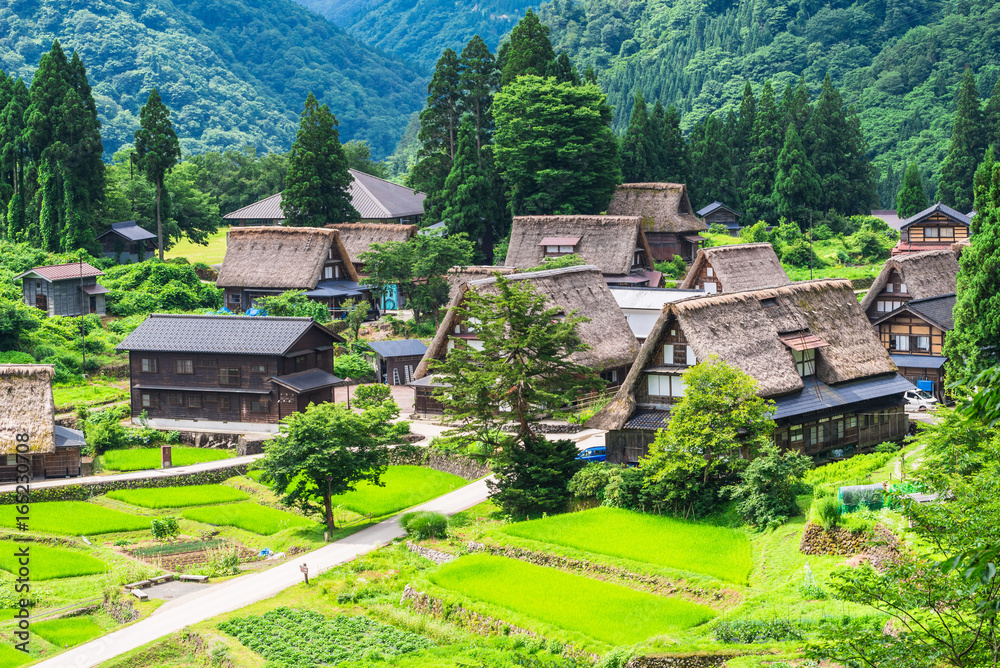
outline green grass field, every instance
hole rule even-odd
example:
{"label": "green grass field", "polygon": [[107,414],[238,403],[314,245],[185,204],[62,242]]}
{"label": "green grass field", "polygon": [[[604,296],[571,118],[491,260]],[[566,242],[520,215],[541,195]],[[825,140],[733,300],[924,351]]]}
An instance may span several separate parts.
{"label": "green grass field", "polygon": [[684,521],[664,516],[648,515],[614,508],[597,508],[586,511],[566,514],[510,525],[503,530],[511,535],[606,555],[634,560],[707,575],[736,584],[746,584],[752,565],[751,547],[746,535],[736,530]]}
{"label": "green grass field", "polygon": [[32,581],[40,581],[104,573],[108,570],[108,565],[103,561],[78,551],[56,548],[34,543],[18,543],[11,541],[0,541],[0,569],[16,574],[20,566],[16,553],[20,548],[28,546],[29,552],[30,577]]}
{"label": "green grass field", "polygon": [[382,478],[385,487],[379,487],[366,482],[359,484],[355,491],[333,497],[333,503],[359,514],[377,517],[397,512],[450,492],[466,484],[465,480],[455,475],[419,466],[401,465],[403,466],[389,466]]}
{"label": "green grass field", "polygon": [[250,496],[242,491],[221,485],[208,485],[181,486],[177,487],[116,490],[107,493],[108,498],[147,508],[176,508],[233,502],[246,500]]}
{"label": "green grass field", "polygon": [[469,555],[445,565],[429,577],[434,583],[462,594],[504,607],[565,629],[580,632],[613,645],[633,644],[653,636],[702,624],[716,615],[709,608],[682,600],[658,596],[629,589],[621,586],[510,559],[486,555]]}
{"label": "green grass field", "polygon": [[[56,501],[52,502],[31,503],[27,530],[33,531],[72,535],[89,535],[150,529],[150,520],[146,517],[139,517],[83,501]],[[14,505],[1,505],[0,510],[0,526],[15,528],[18,514]]]}
{"label": "green grass field", "polygon": [[[7,643],[0,644],[0,668],[11,668],[25,664],[38,658],[15,649]],[[32,624],[32,629],[34,628],[34,624]]]}
{"label": "green grass field", "polygon": [[315,522],[297,515],[250,502],[241,502],[227,505],[195,507],[182,510],[182,517],[207,524],[233,526],[262,535],[271,535],[290,527],[314,526]]}
{"label": "green grass field", "polygon": [[207,245],[195,244],[185,237],[164,254],[166,259],[184,257],[192,264],[199,262],[211,265],[223,262],[226,249],[226,234],[229,228],[220,226],[217,232],[209,236]]}
{"label": "green grass field", "polygon": [[82,385],[53,385],[53,391],[54,401],[57,412],[63,412],[72,410],[78,407],[90,407],[127,399],[129,395],[128,389],[117,387],[108,383],[95,382]]}
{"label": "green grass field", "polygon": [[105,632],[103,628],[87,617],[72,617],[32,623],[31,632],[60,647],[67,648],[80,644],[101,635]]}
{"label": "green grass field", "polygon": [[[159,447],[154,448],[138,448],[119,450],[109,450],[102,456],[105,469],[117,471],[129,471],[155,469],[161,468],[161,452]],[[235,457],[231,451],[191,447],[176,447],[172,448],[172,462],[175,467],[225,459]]]}

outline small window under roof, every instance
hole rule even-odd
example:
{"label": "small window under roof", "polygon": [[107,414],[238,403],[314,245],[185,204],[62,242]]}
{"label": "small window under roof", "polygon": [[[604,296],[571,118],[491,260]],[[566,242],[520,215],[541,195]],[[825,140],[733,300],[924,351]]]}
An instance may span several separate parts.
{"label": "small window under roof", "polygon": [[777,306],[777,300],[774,298],[765,298],[760,300],[760,305],[766,308],[773,307]]}
{"label": "small window under roof", "polygon": [[783,334],[779,334],[779,338],[785,345],[794,350],[801,351],[824,347],[830,345],[820,337],[807,331],[802,331]]}
{"label": "small window under roof", "polygon": [[538,245],[541,246],[576,246],[582,237],[546,237],[541,239]]}

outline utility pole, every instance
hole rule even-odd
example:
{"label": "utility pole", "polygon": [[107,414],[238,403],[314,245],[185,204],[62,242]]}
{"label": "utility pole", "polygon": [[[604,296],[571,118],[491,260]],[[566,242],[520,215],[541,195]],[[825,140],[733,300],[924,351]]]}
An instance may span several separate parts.
{"label": "utility pole", "polygon": [[810,210],[810,222],[809,226],[810,244],[810,280],[813,280],[813,259],[814,255],[813,244],[813,214]]}
{"label": "utility pole", "polygon": [[79,265],[81,303],[80,326],[81,330],[82,344],[83,375],[86,377],[86,355],[85,332],[85,328],[84,317],[86,313],[86,302],[87,296],[83,289],[83,282],[82,255],[78,259]]}

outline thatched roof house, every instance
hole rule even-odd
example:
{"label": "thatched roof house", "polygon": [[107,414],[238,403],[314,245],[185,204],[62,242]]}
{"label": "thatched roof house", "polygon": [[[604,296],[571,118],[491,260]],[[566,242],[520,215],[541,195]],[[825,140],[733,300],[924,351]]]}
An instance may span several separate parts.
{"label": "thatched roof house", "polygon": [[349,256],[359,274],[364,274],[363,263],[360,259],[360,254],[369,251],[372,245],[377,243],[398,242],[404,242],[414,237],[417,233],[418,228],[414,225],[387,224],[381,223],[344,223],[340,224],[328,225],[327,228],[337,230]]}
{"label": "thatched roof house", "polygon": [[474,266],[459,266],[453,267],[448,271],[447,280],[449,284],[449,303],[461,291],[459,290],[471,281],[478,280],[490,277],[498,273],[502,275],[508,275],[517,273],[518,269],[511,267],[487,265],[476,265]]}
{"label": "thatched roof house", "polygon": [[692,260],[702,240],[697,233],[709,230],[707,223],[695,216],[684,184],[668,183],[634,183],[619,185],[608,209],[608,214],[618,216],[637,216],[641,218],[642,225],[652,249],[654,261],[670,260],[675,255],[680,255],[687,261]]}
{"label": "thatched roof house", "polygon": [[520,216],[513,219],[510,239],[505,266],[522,270],[534,268],[543,265],[547,259],[575,253],[588,264],[598,267],[606,277],[625,277],[643,274],[650,280],[649,273],[654,271],[651,249],[641,226],[641,218],[634,216],[613,216],[570,215],[566,216]]}
{"label": "thatched roof house", "polygon": [[[617,305],[598,268],[593,266],[585,265],[560,269],[514,274],[506,278],[515,281],[529,281],[537,292],[548,297],[552,304],[568,313],[575,310],[591,320],[578,325],[578,332],[582,341],[591,348],[572,355],[573,362],[610,374],[624,376],[624,371],[634,360],[640,348],[621,310]],[[496,277],[489,277],[471,281],[460,286],[449,304],[449,309],[413,377],[419,379],[426,376],[431,359],[444,359],[453,337],[470,341],[475,340],[474,331],[461,322],[455,309],[461,303],[468,289],[483,293],[496,293]]]}
{"label": "thatched roof house", "polygon": [[956,289],[956,279],[959,267],[956,255],[951,249],[897,255],[887,260],[883,268],[861,302],[861,307],[871,320],[875,320],[893,311],[911,299],[921,299],[954,293]]}
{"label": "thatched roof house", "polygon": [[736,244],[700,249],[694,262],[681,285],[680,289],[700,289],[710,293],[737,292],[768,287],[775,287],[791,283],[770,243],[754,243],[752,244]]}
{"label": "thatched roof house", "polygon": [[[666,304],[615,399],[589,422],[589,426],[608,430],[609,456],[613,461],[634,461],[655,437],[655,430],[664,427],[672,404],[684,395],[683,371],[714,354],[757,380],[759,396],[776,399],[778,426],[775,437],[779,445],[800,448],[813,455],[837,447],[864,446],[905,435],[905,418],[901,408],[903,391],[913,387],[896,374],[896,368],[857,303],[850,282],[843,280],[817,280],[758,290],[699,297]],[[869,429],[843,416],[877,408],[887,410],[885,428]],[[803,438],[801,429],[834,415],[844,424],[835,427],[830,438],[818,432],[810,432]]]}

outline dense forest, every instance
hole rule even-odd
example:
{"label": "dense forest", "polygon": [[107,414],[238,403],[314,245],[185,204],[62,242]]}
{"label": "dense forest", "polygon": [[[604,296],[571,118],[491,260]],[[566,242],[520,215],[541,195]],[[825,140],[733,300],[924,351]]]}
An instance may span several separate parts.
{"label": "dense forest", "polygon": [[77,51],[86,63],[97,106],[106,159],[131,140],[138,123],[138,111],[152,85],[158,85],[186,153],[234,148],[247,143],[264,150],[287,150],[294,138],[302,102],[311,91],[337,115],[343,140],[366,139],[376,157],[382,157],[393,150],[410,116],[423,102],[426,79],[417,69],[371,50],[326,20],[289,0],[220,0],[208,3],[192,0],[167,0],[153,4],[117,0],[44,2],[27,0],[0,6],[0,69],[29,83],[40,58],[58,37],[68,53]]}

